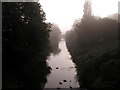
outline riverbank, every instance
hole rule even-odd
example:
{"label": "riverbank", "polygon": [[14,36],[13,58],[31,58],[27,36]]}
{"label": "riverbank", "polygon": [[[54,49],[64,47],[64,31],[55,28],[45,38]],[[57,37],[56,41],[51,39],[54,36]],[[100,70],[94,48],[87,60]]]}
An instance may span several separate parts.
{"label": "riverbank", "polygon": [[[82,53],[78,55],[79,54],[72,56],[73,60],[77,67],[77,71],[79,83],[81,82],[81,87],[86,88],[89,90],[89,89],[94,88],[98,89],[101,88],[120,88],[119,86],[120,78],[119,79],[120,72],[119,68],[120,64],[120,57],[119,55],[120,51],[118,49],[118,43],[117,39],[115,42],[114,40],[112,41],[105,42],[95,46],[95,47],[90,48],[87,52],[82,54]],[[84,48],[83,52],[85,50]]]}

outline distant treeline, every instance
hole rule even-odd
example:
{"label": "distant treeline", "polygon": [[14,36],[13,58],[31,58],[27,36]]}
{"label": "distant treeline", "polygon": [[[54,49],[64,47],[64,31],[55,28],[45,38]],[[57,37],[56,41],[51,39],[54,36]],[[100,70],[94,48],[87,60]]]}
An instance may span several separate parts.
{"label": "distant treeline", "polygon": [[55,54],[59,53],[60,51],[59,47],[59,43],[61,39],[61,32],[58,26],[59,25],[57,25],[53,23],[51,27],[50,38],[51,52]]}
{"label": "distant treeline", "polygon": [[82,88],[86,88],[89,90],[93,89],[93,88],[97,90],[101,88],[101,89],[106,88],[108,89],[109,88],[111,89],[120,88],[120,84],[119,86],[120,80],[120,58],[119,53],[120,55],[120,50],[118,46],[118,44],[120,40],[118,37],[118,33],[119,31],[118,26],[120,26],[120,24],[118,21],[107,18],[99,18],[92,15],[91,7],[91,3],[89,2],[85,2],[84,9],[84,14],[82,19],[80,20],[75,21],[71,30],[67,32],[66,33],[66,37],[65,37],[68,50],[72,56],[72,58],[76,65],[79,83]]}
{"label": "distant treeline", "polygon": [[44,21],[46,20],[44,11],[42,9],[40,4],[33,2],[6,2],[2,3],[2,44],[3,72],[3,82],[2,87],[3,89],[8,88],[31,88],[38,89],[43,88],[45,84],[47,81],[46,76],[50,73],[50,69],[47,65],[46,61],[47,57],[50,53],[51,52],[51,48],[49,39],[51,28],[50,24],[48,24]]}

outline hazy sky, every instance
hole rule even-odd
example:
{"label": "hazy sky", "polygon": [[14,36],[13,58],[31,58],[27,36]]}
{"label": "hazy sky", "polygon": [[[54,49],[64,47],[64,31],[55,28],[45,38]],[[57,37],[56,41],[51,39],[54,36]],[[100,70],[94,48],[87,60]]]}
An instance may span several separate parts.
{"label": "hazy sky", "polygon": [[[86,0],[39,0],[40,4],[41,2],[42,7],[46,14],[47,21],[56,23],[57,24],[58,24],[62,32],[65,32],[70,29],[75,20],[81,18],[83,14],[83,9],[84,1]],[[88,0],[91,1],[92,5],[92,8],[93,14],[99,16],[104,17],[110,14],[118,12],[118,1],[120,1],[120,0]]]}

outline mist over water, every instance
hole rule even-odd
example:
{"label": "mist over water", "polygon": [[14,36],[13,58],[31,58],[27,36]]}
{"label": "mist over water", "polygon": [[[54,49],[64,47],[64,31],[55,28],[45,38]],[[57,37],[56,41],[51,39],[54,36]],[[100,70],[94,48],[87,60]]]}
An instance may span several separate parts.
{"label": "mist over water", "polygon": [[[93,15],[92,6],[92,2],[85,2],[83,6],[79,4],[81,3],[74,0],[43,0],[45,5],[50,7],[43,7],[39,3],[35,2],[6,2],[2,3],[2,42],[3,72],[3,89],[10,88],[16,88],[35,89],[35,88],[39,90],[49,88],[61,89],[62,88],[79,88],[91,90],[93,88],[119,88],[120,88],[119,81],[120,83],[120,68],[120,48],[118,48],[118,42],[120,42],[120,37],[119,39],[118,32],[120,27],[120,23],[116,16],[120,17],[120,15],[116,13],[108,17],[104,18],[98,17]],[[96,5],[96,9],[100,12],[102,10],[106,12],[103,8],[99,10]],[[77,17],[73,15],[77,15],[80,19],[75,20]],[[101,12],[102,16],[107,14]],[[76,9],[75,5],[76,6],[81,6]],[[53,21],[55,23],[46,23]],[[79,11],[78,8],[81,8],[83,9]],[[71,26],[69,25],[73,26],[69,29],[66,29]],[[83,10],[83,18],[81,13]],[[50,3],[46,3],[45,1],[47,1]],[[54,11],[48,11],[52,9]],[[67,32],[64,35],[63,32]]]}
{"label": "mist over water", "polygon": [[[76,76],[77,72],[76,74],[76,70],[75,65],[70,58],[71,57],[66,47],[65,41],[62,40],[59,44],[59,49],[60,47],[61,51],[59,54],[55,55],[51,54],[51,55],[48,60],[47,59],[48,64],[51,68],[52,69],[50,75],[49,73],[47,80],[48,78],[47,85],[46,83],[45,88],[70,88],[70,87],[74,88],[78,88],[79,86]],[[66,82],[63,81],[66,80]]]}

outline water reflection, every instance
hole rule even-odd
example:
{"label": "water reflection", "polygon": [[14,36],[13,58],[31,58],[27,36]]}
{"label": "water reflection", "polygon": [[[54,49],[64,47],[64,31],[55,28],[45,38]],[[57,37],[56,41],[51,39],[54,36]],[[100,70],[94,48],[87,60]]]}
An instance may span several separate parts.
{"label": "water reflection", "polygon": [[54,56],[58,55],[61,51],[61,49],[59,48],[55,50],[54,49],[53,54]]}
{"label": "water reflection", "polygon": [[59,53],[55,54],[54,53],[52,54],[51,55],[47,61],[49,66],[50,66],[52,70],[51,69],[51,74],[49,74],[47,80],[48,80],[46,86],[45,84],[45,88],[58,88],[56,89],[65,88],[78,88],[79,86],[76,75],[77,74],[76,71],[75,65],[70,58],[71,57],[69,53],[66,48],[66,45],[64,40],[62,40],[59,44],[59,48],[61,49]]}

